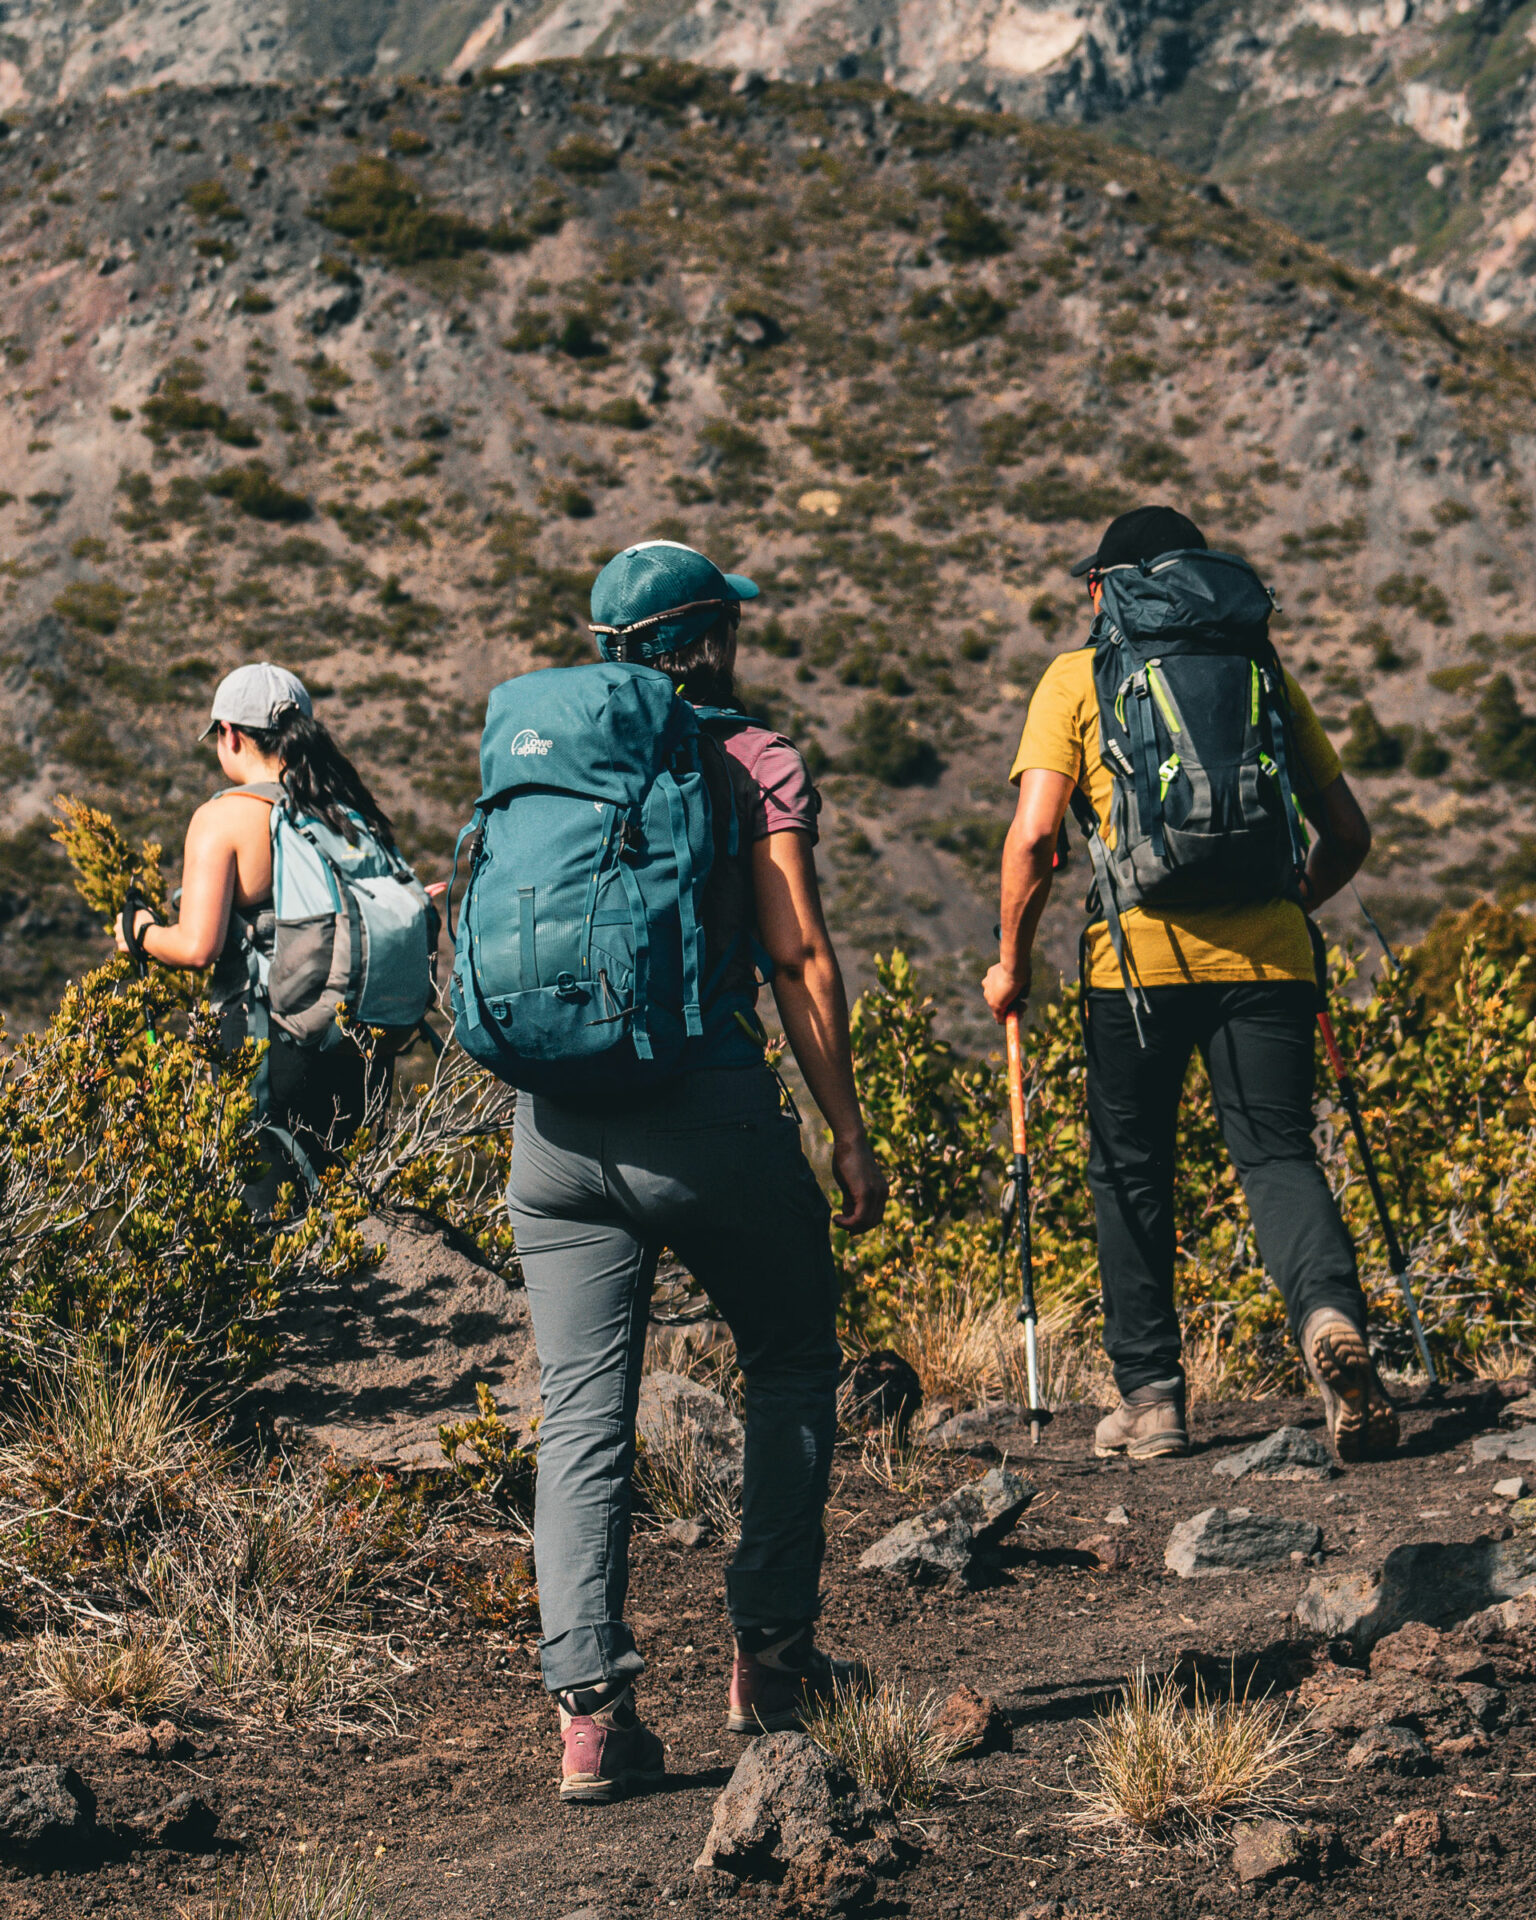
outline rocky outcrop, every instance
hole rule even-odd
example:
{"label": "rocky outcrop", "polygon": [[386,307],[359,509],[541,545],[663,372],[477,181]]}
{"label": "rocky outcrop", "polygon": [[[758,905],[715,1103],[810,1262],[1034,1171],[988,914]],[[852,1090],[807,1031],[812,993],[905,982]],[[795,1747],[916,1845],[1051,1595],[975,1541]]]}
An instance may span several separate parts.
{"label": "rocky outcrop", "polygon": [[1296,1606],[1301,1625],[1324,1636],[1348,1638],[1363,1651],[1411,1620],[1440,1626],[1536,1589],[1536,1535],[1519,1532],[1507,1540],[1480,1539],[1469,1543],[1415,1543],[1392,1548],[1378,1569],[1357,1569],[1313,1579]]}
{"label": "rocky outcrop", "polygon": [[952,1580],[968,1586],[984,1583],[995,1571],[998,1547],[1033,1498],[1036,1490],[1017,1474],[996,1468],[921,1514],[899,1524],[861,1555],[859,1567],[916,1585],[940,1584]]}
{"label": "rocky outcrop", "polygon": [[1322,1533],[1315,1523],[1283,1517],[1258,1515],[1245,1508],[1210,1507],[1174,1527],[1163,1556],[1169,1570],[1186,1579],[1241,1573],[1274,1571],[1311,1556],[1322,1547]]}

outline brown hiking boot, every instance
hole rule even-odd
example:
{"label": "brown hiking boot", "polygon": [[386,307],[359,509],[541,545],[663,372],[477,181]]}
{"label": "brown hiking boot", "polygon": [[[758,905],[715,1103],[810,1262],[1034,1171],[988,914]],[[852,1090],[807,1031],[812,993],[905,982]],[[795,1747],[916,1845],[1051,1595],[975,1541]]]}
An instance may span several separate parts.
{"label": "brown hiking boot", "polygon": [[730,1732],[749,1735],[797,1728],[809,1710],[831,1699],[836,1692],[867,1688],[872,1678],[862,1662],[833,1660],[815,1646],[811,1626],[802,1624],[771,1639],[764,1630],[745,1630],[737,1637],[730,1688],[727,1727]]}
{"label": "brown hiking boot", "polygon": [[1121,1405],[1097,1424],[1094,1441],[1095,1452],[1100,1458],[1123,1454],[1132,1459],[1186,1456],[1190,1450],[1186,1416],[1185,1389],[1182,1380],[1152,1382],[1122,1397]]}
{"label": "brown hiking boot", "polygon": [[1321,1394],[1330,1435],[1338,1460],[1347,1463],[1385,1457],[1395,1450],[1400,1440],[1399,1417],[1377,1374],[1363,1333],[1341,1310],[1321,1307],[1308,1316],[1302,1331],[1301,1348],[1309,1371]]}

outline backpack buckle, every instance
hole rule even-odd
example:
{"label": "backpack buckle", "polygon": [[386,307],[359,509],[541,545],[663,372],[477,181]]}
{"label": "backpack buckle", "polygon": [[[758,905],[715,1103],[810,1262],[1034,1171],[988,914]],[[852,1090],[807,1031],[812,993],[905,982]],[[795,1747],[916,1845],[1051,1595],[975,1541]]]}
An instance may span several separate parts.
{"label": "backpack buckle", "polygon": [[587,996],[586,990],[569,971],[562,971],[557,977],[554,987],[555,997],[566,1002],[583,1001]]}

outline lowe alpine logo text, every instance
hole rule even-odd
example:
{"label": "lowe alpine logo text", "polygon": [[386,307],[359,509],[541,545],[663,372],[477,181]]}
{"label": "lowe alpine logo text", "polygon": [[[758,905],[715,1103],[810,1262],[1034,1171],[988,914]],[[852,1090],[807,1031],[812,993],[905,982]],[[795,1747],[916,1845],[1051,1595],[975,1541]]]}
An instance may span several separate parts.
{"label": "lowe alpine logo text", "polygon": [[522,757],[548,755],[553,743],[550,739],[539,736],[534,729],[528,728],[519,732],[512,741],[509,750],[512,755]]}

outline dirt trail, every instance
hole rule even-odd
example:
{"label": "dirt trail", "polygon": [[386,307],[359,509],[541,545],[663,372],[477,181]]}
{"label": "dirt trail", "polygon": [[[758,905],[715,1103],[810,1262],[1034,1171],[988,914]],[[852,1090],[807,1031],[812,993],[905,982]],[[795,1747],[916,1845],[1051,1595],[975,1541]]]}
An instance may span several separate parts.
{"label": "dirt trail", "polygon": [[[1307,1770],[1313,1816],[1338,1828],[1342,1863],[1323,1884],[1240,1892],[1225,1848],[1212,1858],[1096,1846],[1063,1824],[1085,1722],[1141,1662],[1162,1668],[1192,1648],[1221,1662],[1271,1651],[1260,1680],[1295,1679],[1296,1601],[1315,1568],[1183,1582],[1164,1570],[1163,1548],[1173,1524],[1214,1503],[1312,1519],[1324,1529],[1324,1571],[1370,1565],[1401,1540],[1468,1540],[1506,1524],[1490,1489],[1510,1468],[1472,1463],[1469,1440],[1497,1417],[1494,1399],[1459,1388],[1444,1408],[1411,1407],[1400,1459],[1350,1470],[1327,1484],[1233,1484],[1211,1472],[1216,1458],[1288,1421],[1316,1428],[1317,1402],[1269,1401],[1198,1410],[1193,1458],[1138,1466],[1092,1458],[1088,1409],[1065,1414],[1018,1463],[1042,1490],[1006,1550],[1000,1583],[974,1592],[912,1591],[856,1571],[859,1552],[921,1502],[877,1489],[850,1448],[840,1448],[830,1522],[825,1641],[859,1651],[919,1694],[968,1682],[999,1700],[1015,1726],[1016,1751],[957,1765],[952,1789],[919,1825],[920,1861],[890,1888],[890,1910],[922,1917],[998,1913],[1170,1920],[1192,1915],[1413,1914],[1419,1920],[1519,1912],[1536,1875],[1536,1667],[1507,1689],[1518,1725],[1419,1780],[1345,1772],[1346,1741],[1327,1744]],[[609,1810],[561,1811],[552,1794],[558,1752],[528,1643],[513,1642],[461,1607],[443,1605],[422,1665],[396,1687],[404,1714],[400,1738],[329,1740],[301,1727],[262,1740],[225,1738],[184,1769],[115,1760],[95,1737],[22,1711],[15,1674],[0,1681],[0,1740],[8,1753],[77,1764],[115,1819],[189,1784],[218,1804],[228,1842],[271,1849],[283,1839],[378,1850],[408,1920],[559,1920],[588,1906],[607,1916],[716,1905],[690,1870],[739,1747],[722,1729],[727,1641],[720,1550],[678,1550],[650,1532],[637,1543],[631,1612],[650,1662],[641,1707],[669,1742],[667,1789]],[[7,1920],[61,1920],[82,1913],[160,1917],[215,1880],[217,1861],[149,1854],[93,1874],[9,1883],[0,1894]],[[1367,1851],[1401,1811],[1438,1810],[1444,1849],[1413,1861]],[[929,1499],[982,1470],[977,1459],[936,1460],[923,1494]],[[471,1544],[488,1568],[507,1564],[515,1549],[494,1535]],[[721,1904],[770,1911],[773,1894],[744,1892]],[[1118,1505],[1130,1524],[1105,1524]]]}

